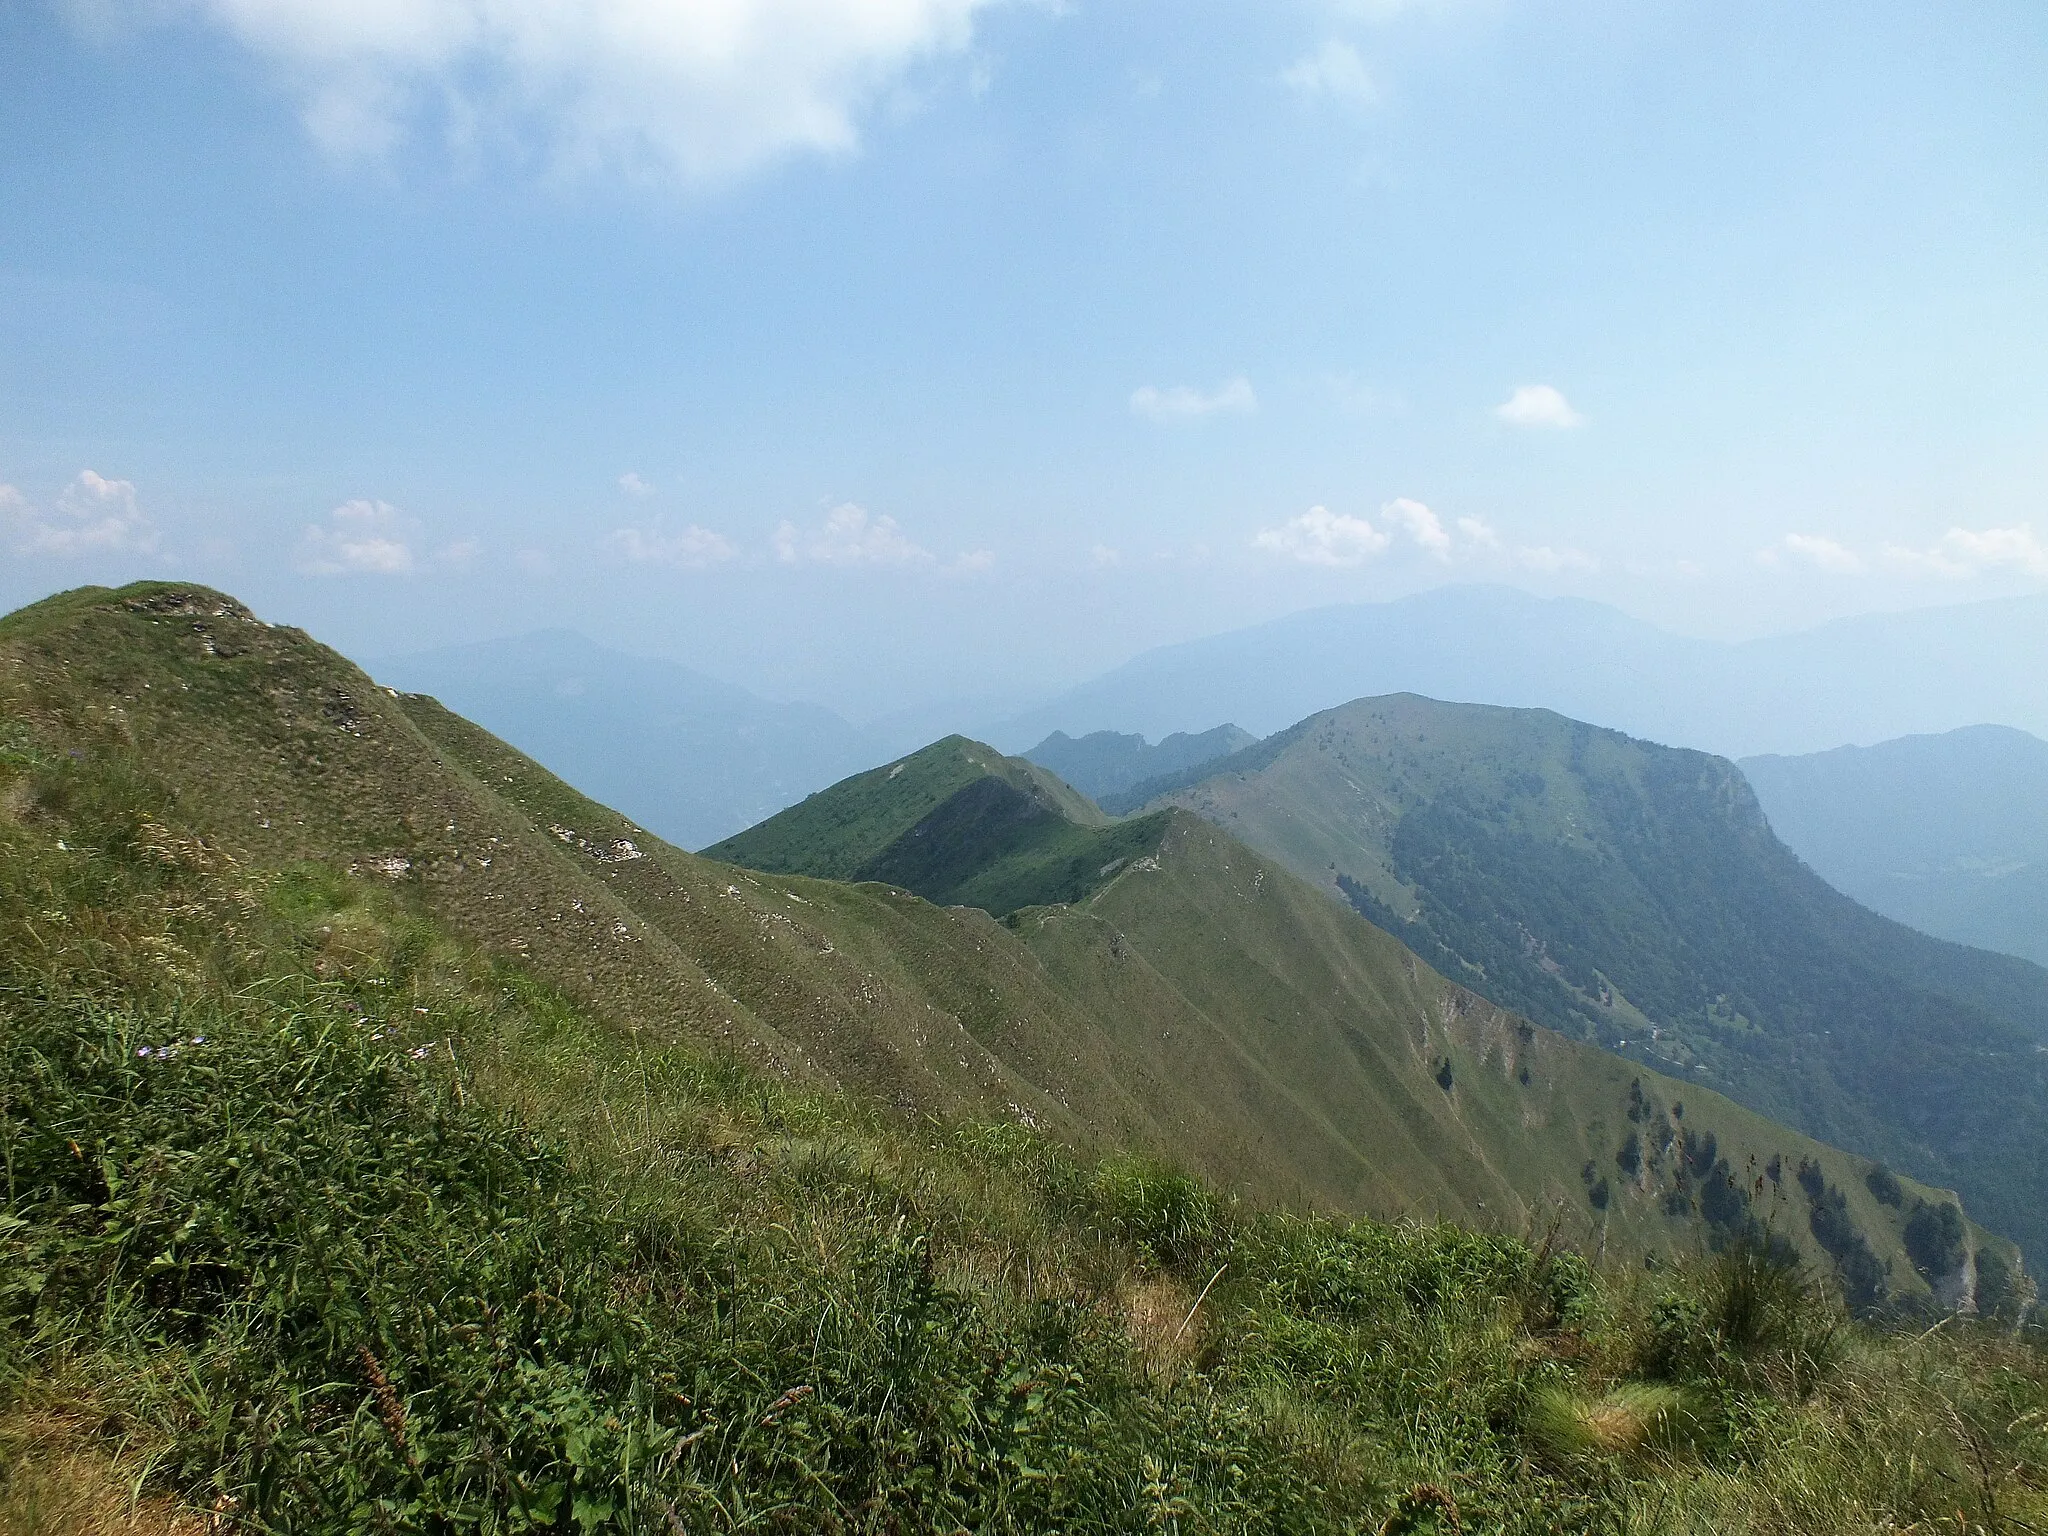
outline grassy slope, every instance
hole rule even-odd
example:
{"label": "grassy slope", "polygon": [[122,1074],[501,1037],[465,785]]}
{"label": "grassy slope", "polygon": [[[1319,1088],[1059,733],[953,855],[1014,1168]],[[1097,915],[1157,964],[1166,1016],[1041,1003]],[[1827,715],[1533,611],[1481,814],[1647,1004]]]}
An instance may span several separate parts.
{"label": "grassy slope", "polygon": [[[1703,1204],[1711,1237],[1753,1218],[1788,1235],[1819,1263],[1847,1260],[1863,1302],[1880,1289],[1925,1293],[1899,1233],[1904,1214],[1870,1196],[1863,1166],[1710,1093],[1693,1091],[1687,1130],[1696,1149],[1716,1147],[1695,1169],[1674,1149],[1625,1169],[1617,1160],[1630,1136],[1649,1129],[1628,1118],[1633,1085],[1684,1114],[1687,1089],[1592,1049],[1531,1032],[1445,983],[1387,935],[1331,904],[1288,872],[1183,812],[1125,822],[1150,851],[1111,868],[1072,904],[1019,911],[1011,921],[1068,995],[1116,1045],[1122,1078],[1155,1112],[1175,1153],[1214,1177],[1336,1209],[1421,1212],[1523,1231],[1555,1220],[1574,1243],[1631,1254],[1666,1253],[1700,1242]],[[980,786],[999,786],[990,749],[950,738],[895,766],[847,780],[720,847],[819,874],[835,867],[845,828],[866,827],[860,848],[932,847],[930,879],[896,866],[923,895],[954,900],[984,865],[1001,872],[1015,862],[1006,829],[946,814]],[[1824,1253],[1792,1174],[1803,1162],[1840,1198],[1868,1246]],[[1952,1294],[1972,1284],[1968,1263],[1936,1279]],[[934,770],[984,769],[964,787]],[[814,867],[803,858],[809,828],[824,851]],[[1677,1133],[1661,1109],[1647,1113],[1668,1141]],[[1084,832],[1106,844],[1118,828]]]}
{"label": "grassy slope", "polygon": [[1267,744],[1158,802],[1191,808],[1327,887],[1335,885],[1453,975],[1540,1022],[1627,1048],[1641,1059],[1679,1068],[1778,1119],[1960,1188],[1982,1219],[2042,1252],[2048,1229],[2048,1057],[2038,1048],[2048,980],[2023,963],[1932,941],[1868,913],[1821,883],[1771,837],[1736,769],[1718,759],[1651,746],[1542,712],[1497,710],[1398,696],[1359,702],[1304,721],[1277,752]]}
{"label": "grassy slope", "polygon": [[[705,851],[706,856],[766,871],[849,881],[876,881],[902,886],[941,904],[975,906],[1003,915],[1019,906],[1077,899],[1100,880],[1103,865],[1145,853],[1158,824],[1111,826],[1094,804],[1036,764],[1003,756],[981,743],[953,735],[898,761],[847,779]],[[975,859],[959,863],[954,852],[963,846],[977,850]]]}
{"label": "grassy slope", "polygon": [[2036,1529],[2048,1516],[2048,1364],[2025,1342],[1966,1325],[1889,1337],[1851,1328],[1793,1276],[1738,1254],[1714,1265],[1596,1277],[1568,1257],[1447,1227],[1355,1225],[1244,1212],[1172,1170],[1126,1158],[1092,1164],[1014,1125],[908,1121],[779,1082],[586,1010],[438,923],[429,887],[307,867],[267,871],[190,835],[180,785],[100,739],[69,748],[11,709],[0,717],[0,1133],[9,1152],[0,1215],[0,1534],[220,1530],[1034,1532],[1731,1532]]}
{"label": "grassy slope", "polygon": [[[1603,1057],[1536,1036],[1504,1055],[1493,1039],[1507,1025],[1432,974],[1397,944],[1186,816],[1153,818],[1144,836],[1159,852],[1090,876],[1103,889],[1080,906],[1025,909],[1009,928],[974,908],[943,909],[893,889],[739,871],[665,846],[428,699],[387,696],[331,652],[184,587],[63,598],[0,623],[0,706],[48,739],[146,764],[177,787],[181,819],[234,857],[261,868],[320,858],[413,894],[463,939],[530,966],[583,1004],[657,1037],[715,1043],[776,1074],[939,1115],[1001,1112],[1088,1146],[1149,1146],[1255,1198],[1347,1210],[1428,1212],[1519,1232],[1558,1221],[1586,1246],[1668,1254],[1704,1239],[1691,1214],[1658,1215],[1670,1194],[1697,1197],[1672,1155],[1625,1190],[1618,1165],[1629,1076]],[[1900,1245],[1900,1213],[1867,1200],[1856,1161],[1696,1100],[1689,1126],[1718,1133],[1733,1177],[1777,1155],[1823,1168],[1902,1296],[1926,1293]],[[889,783],[924,807],[946,787],[919,784],[908,768]],[[1560,1065],[1525,1087],[1508,1077],[1541,1050]],[[870,775],[855,779],[869,822],[890,814]],[[1069,834],[1113,841],[1141,823],[1080,829]],[[1803,1220],[1779,1224],[1819,1258]],[[955,743],[911,759],[941,770]],[[1645,1078],[1661,1103],[1686,1090]]]}

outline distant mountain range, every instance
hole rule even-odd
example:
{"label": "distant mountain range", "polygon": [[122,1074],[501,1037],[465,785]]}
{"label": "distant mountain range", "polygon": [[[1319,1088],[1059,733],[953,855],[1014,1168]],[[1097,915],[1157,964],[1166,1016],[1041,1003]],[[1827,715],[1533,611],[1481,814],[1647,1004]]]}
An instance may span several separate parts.
{"label": "distant mountain range", "polygon": [[1148,652],[989,731],[996,744],[1016,751],[1056,730],[1079,736],[1106,729],[1157,737],[1232,720],[1261,737],[1349,699],[1400,692],[1503,706],[1548,708],[1646,739],[1734,756],[1805,752],[1991,721],[2048,735],[2048,596],[1849,618],[1796,634],[1731,644],[1677,636],[1594,601],[1540,598],[1498,586],[1450,586],[1393,602],[1331,607]]}
{"label": "distant mountain range", "polygon": [[1200,733],[1176,733],[1150,745],[1143,736],[1101,730],[1076,739],[1058,730],[1021,755],[1098,800],[1130,790],[1143,781],[1179,772],[1254,744],[1257,738],[1237,726],[1225,724]]}
{"label": "distant mountain range", "polygon": [[1651,744],[1547,712],[1447,704],[1410,695],[1362,700],[1317,714],[1243,752],[1190,771],[1139,808],[1148,815],[1173,805],[1194,811],[1352,905],[1456,981],[1530,1018],[1692,1078],[1788,1124],[1960,1189],[1973,1206],[2037,1254],[2048,1253],[2048,971],[2020,960],[1942,942],[1880,917],[1829,886],[1774,837],[1743,774],[1728,760]]}
{"label": "distant mountain range", "polygon": [[2048,964],[2048,741],[2009,727],[1976,726],[1939,735],[1921,736],[1797,757],[1755,756],[1740,763],[1778,836],[1831,884],[1872,908],[1930,934]]}
{"label": "distant mountain range", "polygon": [[875,759],[887,749],[830,710],[816,705],[776,703],[673,662],[613,652],[571,632],[557,630],[386,659],[372,664],[379,680],[402,691],[430,694],[674,843],[694,848],[732,834]]}
{"label": "distant mountain range", "polygon": [[1510,588],[1455,585],[1392,603],[1333,607],[1146,653],[1032,711],[997,722],[971,701],[925,708],[859,728],[821,705],[772,702],[673,662],[623,654],[555,630],[375,662],[372,669],[393,687],[432,694],[682,846],[700,847],[744,828],[861,767],[951,731],[964,731],[1040,762],[1092,795],[1111,797],[1227,749],[1350,698],[1402,691],[1479,703],[1550,708],[1655,741],[1729,754],[1797,753],[1991,721],[2048,734],[2048,683],[2032,660],[2048,653],[2048,599],[2025,599],[1856,618],[1795,635],[1734,645],[1678,637],[1592,601],[1540,599]]}

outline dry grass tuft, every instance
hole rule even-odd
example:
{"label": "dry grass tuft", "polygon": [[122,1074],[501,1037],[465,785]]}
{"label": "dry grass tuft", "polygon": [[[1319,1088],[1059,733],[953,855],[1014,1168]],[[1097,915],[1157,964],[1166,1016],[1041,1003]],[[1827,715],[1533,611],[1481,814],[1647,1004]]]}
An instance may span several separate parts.
{"label": "dry grass tuft", "polygon": [[1127,1278],[1117,1289],[1117,1298],[1125,1329],[1148,1374],[1157,1377],[1175,1374],[1197,1354],[1202,1332],[1202,1319],[1195,1315],[1195,1295],[1169,1275],[1149,1274]]}
{"label": "dry grass tuft", "polygon": [[1682,1414],[1683,1396],[1675,1387],[1646,1383],[1623,1383],[1591,1399],[1562,1388],[1550,1388],[1536,1396],[1529,1421],[1533,1436],[1555,1455],[1565,1458],[1587,1456],[1618,1457],[1640,1450]]}
{"label": "dry grass tuft", "polygon": [[86,1424],[66,1415],[18,1410],[0,1421],[0,1536],[206,1536],[222,1527],[216,1518],[157,1495],[136,1497],[140,1470],[108,1454]]}

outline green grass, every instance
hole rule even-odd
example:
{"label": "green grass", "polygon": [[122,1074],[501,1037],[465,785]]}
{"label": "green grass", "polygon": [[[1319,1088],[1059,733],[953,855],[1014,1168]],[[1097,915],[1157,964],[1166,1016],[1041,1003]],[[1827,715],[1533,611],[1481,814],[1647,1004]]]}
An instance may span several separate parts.
{"label": "green grass", "polygon": [[1016,1124],[904,1119],[603,1018],[449,933],[409,891],[316,866],[260,871],[189,835],[149,776],[13,748],[0,836],[0,1510],[0,1529],[92,1530],[109,1505],[83,1499],[111,1480],[253,1531],[1477,1531],[2035,1529],[2048,1517],[2048,1359],[2024,1339],[1962,1322],[1908,1335],[1862,1330],[1782,1256],[1747,1247],[1673,1269],[1602,1272],[1556,1245],[1430,1223],[1357,1222],[1253,1210],[1156,1157],[1090,1157]]}
{"label": "green grass", "polygon": [[[1262,856],[1184,813],[1093,829],[1060,815],[1033,822],[1092,850],[1135,835],[1149,851],[1124,860],[1029,866],[1013,844],[954,846],[960,880],[1073,875],[1087,888],[997,922],[982,909],[938,907],[894,889],[743,870],[672,849],[430,700],[388,696],[348,663],[294,631],[265,626],[216,593],[159,585],[63,597],[0,623],[0,747],[23,760],[0,818],[77,818],[97,847],[135,834],[133,804],[255,881],[316,861],[404,904],[449,941],[544,980],[575,1008],[632,1039],[723,1052],[796,1091],[847,1094],[903,1117],[1015,1120],[1091,1157],[1124,1150],[1165,1158],[1258,1207],[1453,1221],[1522,1237],[1556,1228],[1562,1240],[1613,1261],[1689,1259],[1761,1221],[1874,1306],[1932,1304],[1902,1235],[1918,1206],[1952,1198],[1909,1180],[1890,1206],[1871,1193],[1868,1166],[1708,1095],[1528,1025],[1445,983],[1398,944]],[[1970,1227],[1980,1275],[2011,1248]],[[973,782],[1015,786],[994,754]],[[185,942],[215,946],[236,918]],[[2027,1287],[2008,1262],[2009,1295]],[[1812,1196],[1794,1174],[1817,1170]]]}

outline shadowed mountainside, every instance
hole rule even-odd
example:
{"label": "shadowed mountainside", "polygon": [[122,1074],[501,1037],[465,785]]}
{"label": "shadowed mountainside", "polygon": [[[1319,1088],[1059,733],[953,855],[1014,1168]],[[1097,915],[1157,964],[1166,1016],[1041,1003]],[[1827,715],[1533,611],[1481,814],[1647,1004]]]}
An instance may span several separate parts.
{"label": "shadowed mountainside", "polygon": [[[1710,1176],[1700,1183],[1674,1163],[1646,1174],[1644,1147],[1669,1157],[1681,1118],[1697,1139],[1708,1103],[1725,1142],[1728,1102],[1650,1075],[1635,1079],[1620,1058],[1539,1030],[1449,987],[1417,1028],[1402,998],[1441,981],[1405,950],[1380,947],[1385,936],[1236,839],[1170,809],[1108,826],[1074,823],[1062,835],[1099,851],[1072,864],[1095,875],[1067,906],[1017,909],[1006,921],[1078,996],[1098,988],[1103,958],[1127,973],[1093,1011],[1137,1051],[1157,1038],[1171,1046],[1154,1069],[1179,1075],[1182,1106],[1256,1095],[1258,1126],[1287,1126],[1296,1166],[1323,1165],[1338,1148],[1306,1128],[1322,1123],[1351,1145],[1340,1152],[1384,1181],[1372,1200],[1463,1176],[1434,1142],[1435,1110],[1462,1102],[1462,1130],[1484,1167],[1521,1193],[1532,1179],[1579,1211],[1596,1212],[1602,1240],[1654,1245],[1655,1221],[1694,1202],[1711,1225],[1742,1227],[1752,1212],[1825,1248],[1833,1241],[1832,1195],[1821,1185],[1790,1196],[1791,1212],[1775,1210],[1785,1168],[1754,1121],[1736,1151],[1716,1154],[1713,1140],[1689,1140]],[[845,871],[848,849],[868,862],[899,861],[942,827],[959,834],[967,823],[956,807],[1003,795],[1025,804],[1033,770],[978,744],[954,738],[832,788],[720,847],[724,855],[784,871],[805,867],[804,849],[820,850],[811,872]],[[1010,837],[956,838],[926,894],[937,899],[966,885],[965,870],[998,887],[1015,855]],[[1830,1255],[1854,1293],[1871,1300],[1877,1272],[1853,1244]],[[1473,1188],[1462,1198],[1497,1212],[1505,1191]],[[1152,852],[1130,859],[1118,832],[1142,833]],[[1463,1075],[1475,1045],[1483,1070],[1467,1092]],[[1527,1053],[1550,1052],[1540,1075]],[[1387,1024],[1409,1016],[1405,1041]]]}

